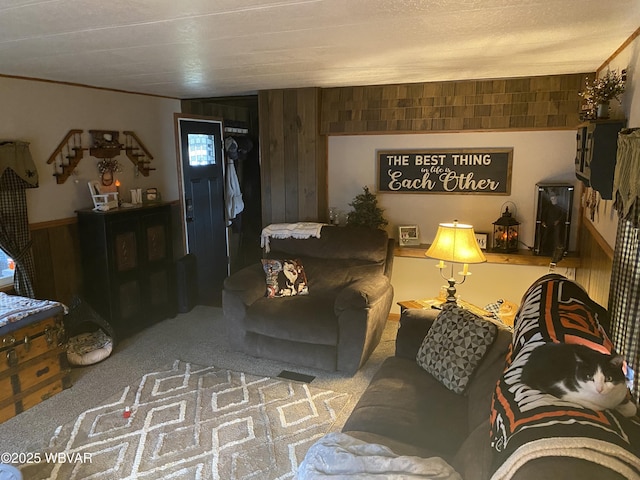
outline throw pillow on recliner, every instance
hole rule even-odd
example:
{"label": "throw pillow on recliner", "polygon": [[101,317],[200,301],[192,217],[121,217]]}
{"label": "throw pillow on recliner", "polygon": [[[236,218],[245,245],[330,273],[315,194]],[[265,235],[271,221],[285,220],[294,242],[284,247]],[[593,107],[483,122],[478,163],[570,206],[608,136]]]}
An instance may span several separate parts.
{"label": "throw pillow on recliner", "polygon": [[417,354],[416,360],[418,364],[447,388],[458,394],[463,394],[474,372],[496,337],[498,330],[497,326],[492,322],[482,318],[456,304],[444,304],[442,310],[427,333]]}
{"label": "throw pillow on recliner", "polygon": [[270,298],[300,295],[307,295],[309,292],[305,271],[301,261],[297,259],[286,259],[282,260],[272,259],[262,259],[262,263],[266,276],[266,282],[267,286],[265,296]]}

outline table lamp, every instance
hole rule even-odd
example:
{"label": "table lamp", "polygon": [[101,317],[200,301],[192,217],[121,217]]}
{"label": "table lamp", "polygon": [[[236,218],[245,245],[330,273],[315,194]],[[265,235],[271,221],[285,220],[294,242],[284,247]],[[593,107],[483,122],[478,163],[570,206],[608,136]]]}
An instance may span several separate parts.
{"label": "table lamp", "polygon": [[[471,273],[468,270],[470,263],[479,263],[486,262],[486,259],[478,245],[472,225],[458,223],[456,219],[453,223],[443,223],[439,225],[435,238],[429,249],[425,252],[425,256],[438,259],[439,263],[436,266],[440,271],[441,276],[449,283],[446,302],[456,302],[456,284],[462,284]],[[454,263],[459,263],[463,264],[462,271],[457,273],[462,277],[462,281],[456,282],[454,275]],[[446,277],[442,272],[447,266],[444,261],[451,262],[450,276]]]}

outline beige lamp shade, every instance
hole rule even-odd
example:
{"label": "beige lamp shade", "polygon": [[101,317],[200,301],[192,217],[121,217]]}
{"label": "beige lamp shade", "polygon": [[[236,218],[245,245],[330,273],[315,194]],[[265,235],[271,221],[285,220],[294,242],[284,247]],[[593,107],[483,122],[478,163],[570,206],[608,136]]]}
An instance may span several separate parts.
{"label": "beige lamp shade", "polygon": [[472,225],[453,223],[444,223],[439,225],[435,238],[431,246],[425,253],[426,256],[440,260],[466,264],[479,263],[486,262],[486,258],[478,245]]}

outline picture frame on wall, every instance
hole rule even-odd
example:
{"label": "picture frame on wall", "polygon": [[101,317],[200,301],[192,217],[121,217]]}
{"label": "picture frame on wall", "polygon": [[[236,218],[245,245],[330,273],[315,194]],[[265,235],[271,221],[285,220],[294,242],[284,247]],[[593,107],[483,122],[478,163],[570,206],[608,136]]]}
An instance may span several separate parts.
{"label": "picture frame on wall", "polygon": [[399,233],[399,242],[400,246],[416,245],[420,244],[419,234],[419,230],[417,225],[407,225],[398,227]]}
{"label": "picture frame on wall", "polygon": [[475,232],[475,237],[479,246],[481,250],[487,250],[488,246],[488,244],[489,234],[485,232]]}

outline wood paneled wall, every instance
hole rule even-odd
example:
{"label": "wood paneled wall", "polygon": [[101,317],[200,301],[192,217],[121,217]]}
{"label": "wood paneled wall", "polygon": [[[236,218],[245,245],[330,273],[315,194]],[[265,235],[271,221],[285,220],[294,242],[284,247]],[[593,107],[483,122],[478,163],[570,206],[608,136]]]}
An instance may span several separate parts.
{"label": "wood paneled wall", "polygon": [[32,248],[36,270],[35,287],[36,298],[60,301],[68,305],[73,295],[80,293],[82,278],[80,258],[80,248],[76,221],[75,217],[73,218],[31,225]]}
{"label": "wood paneled wall", "polygon": [[304,221],[326,221],[328,207],[327,178],[327,138],[319,134],[319,126],[320,88],[303,88],[265,91],[259,92],[260,155],[262,183],[262,216],[263,224]]}
{"label": "wood paneled wall", "polygon": [[487,80],[473,80],[374,86],[360,86],[322,89],[322,103],[321,134],[338,134],[446,131],[573,128],[580,122],[579,116],[581,100],[578,94],[585,86],[585,79],[595,74],[574,74]]}
{"label": "wood paneled wall", "polygon": [[[609,289],[610,287],[613,256],[613,250],[587,220],[582,220],[579,230],[579,246],[581,261],[581,266],[576,271],[576,281],[582,285],[587,291],[592,299],[604,307],[608,308]],[[560,262],[559,267],[563,266]]]}
{"label": "wood paneled wall", "polygon": [[257,96],[253,95],[251,96],[229,97],[217,97],[197,99],[181,100],[181,109],[183,114],[199,115],[233,121],[235,123],[241,123],[253,134],[258,131],[257,100]]}
{"label": "wood paneled wall", "polygon": [[578,93],[584,89],[586,78],[593,78],[593,73],[503,79],[421,83],[393,85],[340,87],[324,89],[312,88],[260,91],[258,96],[263,214],[263,224],[309,220],[327,220],[326,135],[418,133],[452,131],[573,129],[578,125],[581,99]]}

